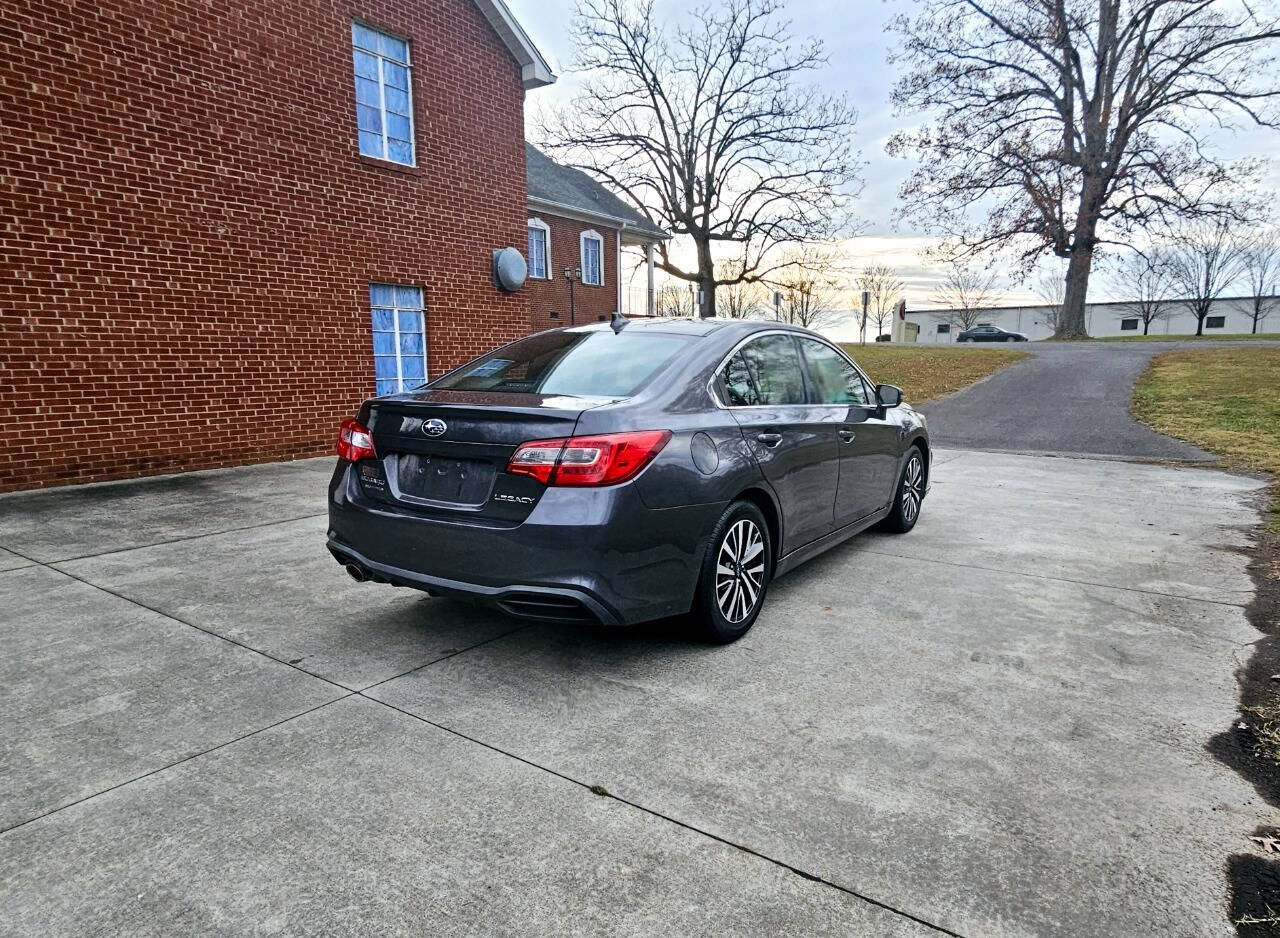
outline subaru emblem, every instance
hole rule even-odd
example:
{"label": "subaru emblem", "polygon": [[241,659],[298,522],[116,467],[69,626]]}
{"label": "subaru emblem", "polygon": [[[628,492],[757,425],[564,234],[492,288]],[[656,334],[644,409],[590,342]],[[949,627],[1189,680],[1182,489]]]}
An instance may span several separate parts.
{"label": "subaru emblem", "polygon": [[438,437],[444,434],[447,429],[447,425],[444,421],[437,418],[433,418],[423,422],[422,427],[424,433],[429,436],[434,437]]}

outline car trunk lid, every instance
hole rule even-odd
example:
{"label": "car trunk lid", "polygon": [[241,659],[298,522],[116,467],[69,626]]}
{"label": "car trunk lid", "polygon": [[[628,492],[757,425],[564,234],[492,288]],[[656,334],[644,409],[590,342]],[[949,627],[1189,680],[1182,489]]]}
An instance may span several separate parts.
{"label": "car trunk lid", "polygon": [[368,420],[378,458],[361,464],[361,484],[367,495],[384,503],[415,512],[493,523],[518,523],[533,510],[545,487],[528,476],[507,474],[504,469],[516,448],[526,441],[570,437],[583,409],[606,402],[594,399],[448,390],[425,390],[370,402]]}

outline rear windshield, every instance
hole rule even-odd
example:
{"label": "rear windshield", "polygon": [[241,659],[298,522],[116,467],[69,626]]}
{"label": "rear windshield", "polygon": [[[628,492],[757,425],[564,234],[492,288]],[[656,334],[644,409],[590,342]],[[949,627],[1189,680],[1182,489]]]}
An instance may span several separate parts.
{"label": "rear windshield", "polygon": [[689,336],[647,333],[577,332],[567,331],[531,336],[499,349],[432,383],[431,388],[584,397],[626,397],[632,395],[691,341]]}

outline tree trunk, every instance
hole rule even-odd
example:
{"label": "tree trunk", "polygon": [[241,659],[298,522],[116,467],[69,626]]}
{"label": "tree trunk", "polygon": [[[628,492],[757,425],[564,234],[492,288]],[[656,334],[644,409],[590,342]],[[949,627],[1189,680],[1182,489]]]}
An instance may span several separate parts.
{"label": "tree trunk", "polygon": [[1077,245],[1071,253],[1067,272],[1061,318],[1055,333],[1055,338],[1076,338],[1087,337],[1085,314],[1085,304],[1093,256],[1092,238],[1085,239],[1077,238]]}
{"label": "tree trunk", "polygon": [[1085,307],[1088,286],[1096,243],[1096,232],[1100,209],[1105,199],[1106,182],[1098,174],[1085,171],[1074,228],[1072,232],[1063,303],[1055,338],[1088,338]]}
{"label": "tree trunk", "polygon": [[1255,305],[1255,310],[1253,316],[1251,334],[1257,334],[1259,326],[1259,314],[1260,310]]}
{"label": "tree trunk", "polygon": [[1197,315],[1197,325],[1196,336],[1203,336],[1203,324],[1206,316],[1202,313]]}
{"label": "tree trunk", "polygon": [[1144,320],[1143,327],[1143,335],[1146,336],[1149,334],[1150,320]]}
{"label": "tree trunk", "polygon": [[697,287],[701,294],[701,302],[698,309],[698,315],[702,318],[710,318],[715,316],[715,283],[714,262],[711,254],[710,243],[706,241],[699,241],[696,246],[697,250],[699,277]]}
{"label": "tree trunk", "polygon": [[716,316],[715,293],[716,286],[713,274],[709,275],[703,281],[700,286],[703,301],[702,306],[699,311],[699,315],[703,318],[710,318]]}

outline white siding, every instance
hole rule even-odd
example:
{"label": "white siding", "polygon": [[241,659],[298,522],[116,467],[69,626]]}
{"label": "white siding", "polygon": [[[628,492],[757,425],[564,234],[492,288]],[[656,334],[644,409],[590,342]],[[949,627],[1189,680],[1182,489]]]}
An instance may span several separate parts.
{"label": "white siding", "polygon": [[[1142,324],[1137,314],[1126,303],[1091,303],[1086,306],[1086,327],[1089,335],[1097,337],[1142,335]],[[1043,306],[1020,306],[990,309],[980,314],[978,321],[1023,334],[1032,340],[1046,339],[1052,335],[1052,329],[1047,323],[1048,308]],[[1252,301],[1248,298],[1228,298],[1215,301],[1209,315],[1226,317],[1222,328],[1205,328],[1204,335],[1246,333],[1252,330]],[[1150,335],[1192,336],[1196,330],[1196,319],[1182,301],[1168,301],[1165,305],[1167,315],[1151,324]],[[937,335],[937,324],[948,322],[946,310],[908,311],[907,320],[920,326],[918,343],[951,343],[963,328],[952,319],[951,334]],[[1259,332],[1280,332],[1280,310],[1260,324]],[[1121,320],[1138,318],[1137,331],[1121,330]]]}

